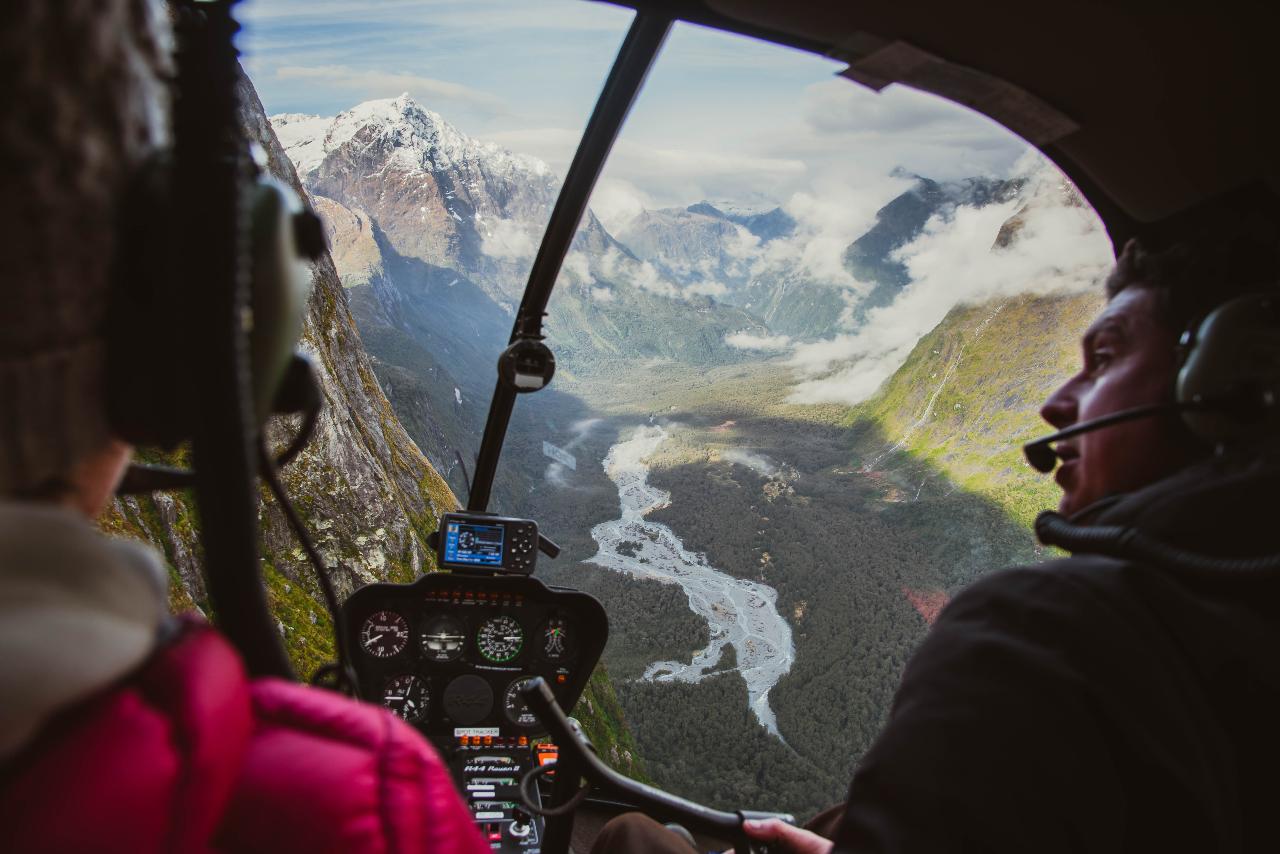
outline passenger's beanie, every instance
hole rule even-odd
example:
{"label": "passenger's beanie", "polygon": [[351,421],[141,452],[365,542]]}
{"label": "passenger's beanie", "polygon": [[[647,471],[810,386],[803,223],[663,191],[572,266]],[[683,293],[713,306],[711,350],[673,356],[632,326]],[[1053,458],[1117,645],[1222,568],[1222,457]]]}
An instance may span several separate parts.
{"label": "passenger's beanie", "polygon": [[65,478],[81,460],[110,440],[104,396],[105,325],[121,192],[140,163],[166,140],[168,109],[165,83],[171,56],[168,16],[159,0],[61,0],[0,3],[0,174],[4,192],[0,212],[0,496],[26,493]]}

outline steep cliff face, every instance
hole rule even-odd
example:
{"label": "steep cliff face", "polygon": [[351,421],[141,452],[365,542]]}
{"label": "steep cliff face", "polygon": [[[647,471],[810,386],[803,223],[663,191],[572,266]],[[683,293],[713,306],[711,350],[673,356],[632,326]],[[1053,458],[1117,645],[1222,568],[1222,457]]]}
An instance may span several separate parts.
{"label": "steep cliff face", "polygon": [[[335,580],[343,596],[362,583],[382,580],[407,581],[434,568],[434,558],[424,541],[442,512],[458,506],[455,497],[404,430],[380,388],[353,321],[332,258],[327,255],[315,265],[313,296],[307,312],[301,346],[313,359],[326,402],[314,441],[283,473],[285,483],[327,562],[336,569]],[[269,498],[260,505],[264,573],[282,633],[300,674],[305,676],[332,653],[328,620],[305,557],[293,538],[278,507]],[[188,494],[130,497],[117,501],[104,526],[111,531],[145,538],[161,548],[172,568],[171,601],[177,607],[205,607],[206,595],[200,569],[197,516]],[[303,192],[293,167],[280,146],[248,81],[242,85],[243,121],[251,138],[266,152],[269,172]],[[277,443],[282,443],[293,425],[279,425],[272,430]]]}

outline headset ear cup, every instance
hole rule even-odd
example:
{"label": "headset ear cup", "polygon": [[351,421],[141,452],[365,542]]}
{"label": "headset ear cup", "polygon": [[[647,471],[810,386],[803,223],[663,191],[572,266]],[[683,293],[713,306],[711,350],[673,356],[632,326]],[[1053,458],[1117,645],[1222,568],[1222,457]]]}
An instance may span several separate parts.
{"label": "headset ear cup", "polygon": [[171,446],[187,438],[191,396],[190,383],[182,381],[185,360],[181,357],[190,338],[183,309],[183,277],[175,275],[171,164],[167,157],[159,156],[140,167],[125,195],[119,212],[105,331],[107,345],[105,365],[108,415],[114,434],[133,444]]}
{"label": "headset ear cup", "polygon": [[1273,295],[1250,294],[1225,303],[1207,316],[1197,331],[1177,380],[1177,401],[1186,405],[1226,398],[1241,400],[1241,407],[1183,412],[1183,419],[1191,431],[1201,439],[1214,444],[1259,439],[1277,432],[1280,408],[1265,402],[1280,399],[1280,299]]}
{"label": "headset ear cup", "polygon": [[249,341],[252,372],[252,397],[258,424],[264,423],[271,414],[276,393],[289,366],[302,331],[312,287],[312,272],[306,260],[316,254],[314,246],[299,246],[299,232],[309,233],[312,215],[293,191],[273,179],[263,178],[251,190],[251,304],[252,322]]}

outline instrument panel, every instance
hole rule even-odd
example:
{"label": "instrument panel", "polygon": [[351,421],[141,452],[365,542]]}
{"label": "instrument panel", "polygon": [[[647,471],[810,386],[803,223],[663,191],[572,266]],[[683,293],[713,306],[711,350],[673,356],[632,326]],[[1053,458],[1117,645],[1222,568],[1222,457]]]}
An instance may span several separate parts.
{"label": "instrument panel", "polygon": [[530,677],[542,676],[552,688],[562,708],[571,709],[580,696],[607,640],[607,619],[602,605],[586,593],[550,587],[529,576],[477,576],[440,572],[427,575],[410,584],[372,584],[358,589],[343,605],[348,640],[363,699],[382,704],[432,738],[445,742],[474,737],[502,739],[539,736],[544,731],[520,698],[518,688]]}

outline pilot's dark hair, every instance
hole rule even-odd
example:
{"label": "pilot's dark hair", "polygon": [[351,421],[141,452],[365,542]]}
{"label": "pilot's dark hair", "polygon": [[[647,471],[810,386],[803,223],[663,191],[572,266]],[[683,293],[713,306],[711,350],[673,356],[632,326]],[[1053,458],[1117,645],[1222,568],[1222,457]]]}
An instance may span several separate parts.
{"label": "pilot's dark hair", "polygon": [[1195,326],[1217,306],[1244,294],[1276,290],[1280,277],[1280,246],[1269,240],[1257,240],[1250,236],[1234,235],[1215,229],[1192,239],[1174,243],[1153,251],[1137,238],[1127,241],[1105,283],[1108,300],[1129,287],[1146,287],[1156,292],[1161,319],[1175,339],[1185,330]]}

